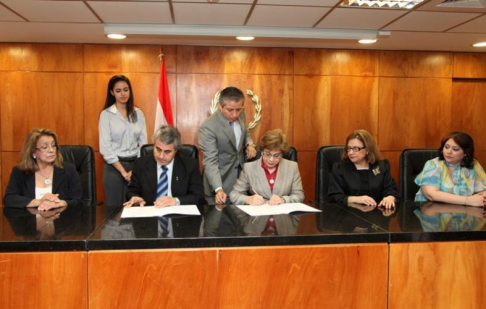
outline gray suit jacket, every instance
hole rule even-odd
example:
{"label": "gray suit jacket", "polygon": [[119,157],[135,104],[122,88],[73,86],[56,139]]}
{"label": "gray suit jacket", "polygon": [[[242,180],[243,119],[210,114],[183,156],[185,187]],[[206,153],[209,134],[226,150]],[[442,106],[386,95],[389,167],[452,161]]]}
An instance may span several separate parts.
{"label": "gray suit jacket", "polygon": [[254,143],[245,125],[245,116],[243,112],[241,113],[238,121],[242,129],[242,133],[239,145],[236,145],[236,139],[227,119],[223,115],[219,109],[215,113],[205,120],[199,129],[199,145],[203,153],[203,165],[204,175],[203,179],[205,196],[208,204],[214,204],[215,189],[219,187],[223,188],[224,192],[228,194],[232,189],[237,179],[238,167],[244,166],[245,158],[245,145],[250,142]]}
{"label": "gray suit jacket", "polygon": [[[252,194],[257,193],[267,200],[271,198],[272,194],[264,170],[261,166],[262,157],[258,160],[245,164],[242,172],[233,189],[230,194],[231,203],[239,205],[244,205],[249,192]],[[303,202],[304,198],[304,193],[300,174],[297,163],[285,159],[281,159],[274,185],[273,193],[282,197],[286,203],[292,203]]]}

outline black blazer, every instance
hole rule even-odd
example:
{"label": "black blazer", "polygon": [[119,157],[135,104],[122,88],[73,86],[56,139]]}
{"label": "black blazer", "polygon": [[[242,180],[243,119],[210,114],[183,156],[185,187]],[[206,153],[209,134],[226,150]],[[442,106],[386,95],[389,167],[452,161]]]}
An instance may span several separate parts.
{"label": "black blazer", "polygon": [[[172,196],[177,197],[180,201],[181,205],[189,205],[191,204],[200,205],[204,199],[202,179],[199,169],[199,163],[197,160],[175,153],[174,162],[171,184]],[[131,180],[127,194],[128,201],[134,196],[142,197],[148,205],[152,205],[155,200],[157,188],[157,163],[152,155],[140,157],[136,160],[132,173]]]}
{"label": "black blazer", "polygon": [[[357,170],[354,164],[350,161],[342,161],[334,164],[333,166],[328,189],[328,197],[331,202],[338,202],[347,205],[348,196],[359,196],[363,194],[360,190],[360,178]],[[372,198],[378,203],[385,197],[390,195],[394,196],[398,201],[398,191],[395,183],[390,174],[390,166],[388,160],[381,160],[370,166],[368,171],[369,175],[369,184]]]}
{"label": "black blazer", "polygon": [[[5,207],[25,208],[35,197],[35,174],[29,174],[22,172],[16,165],[12,170],[7,188],[3,200]],[[63,168],[54,167],[52,194],[59,194],[59,199],[66,201],[68,205],[82,205],[82,189],[78,174],[74,165],[68,162],[63,162]]]}

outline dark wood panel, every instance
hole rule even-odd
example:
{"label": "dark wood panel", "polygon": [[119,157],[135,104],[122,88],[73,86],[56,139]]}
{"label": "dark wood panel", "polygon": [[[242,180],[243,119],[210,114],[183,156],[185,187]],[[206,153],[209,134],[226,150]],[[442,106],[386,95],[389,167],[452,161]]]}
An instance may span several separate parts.
{"label": "dark wood panel", "polygon": [[453,77],[458,78],[486,78],[486,53],[454,53],[454,62]]}
{"label": "dark wood panel", "polygon": [[0,297],[3,308],[87,308],[87,252],[50,252],[48,253],[0,253]]}
{"label": "dark wood panel", "polygon": [[483,308],[486,301],[486,295],[484,291],[486,271],[484,267],[484,261],[486,257],[486,242],[482,241],[475,242],[455,242],[395,244],[390,244],[390,276],[389,309],[411,308]]}
{"label": "dark wood panel", "polygon": [[392,151],[401,151],[405,148],[434,148],[439,146],[442,137],[451,131],[451,106],[452,84],[450,79],[395,78],[380,78],[379,97],[379,145],[381,150]]}
{"label": "dark wood panel", "polygon": [[486,113],[486,80],[471,81],[459,80],[453,81],[452,106],[452,116],[453,114],[452,130],[464,131],[471,135],[474,140],[475,148],[477,150],[486,150],[486,134],[484,134],[484,121]]}
{"label": "dark wood panel", "polygon": [[[197,145],[198,131],[200,125],[209,115],[211,102],[217,92],[230,85],[240,88],[245,92],[250,88],[260,99],[261,109],[261,120],[255,129],[250,131],[255,143],[267,130],[279,128],[286,133],[291,144],[293,143],[292,134],[291,106],[292,102],[292,79],[286,76],[272,75],[235,75],[231,74],[221,75],[179,74],[177,82],[177,91],[178,105],[177,123],[182,135],[183,142]],[[255,110],[255,104],[247,94],[245,101],[245,111],[247,123],[254,120]],[[195,87],[199,91],[194,91]]]}
{"label": "dark wood panel", "polygon": [[217,275],[219,284],[214,298],[218,297],[218,308],[379,308],[387,308],[386,300],[387,294],[387,255],[388,250],[386,244],[374,245],[322,246],[310,246],[259,248],[235,249],[221,250]]}
{"label": "dark wood panel", "polygon": [[0,43],[0,67],[2,71],[45,71],[68,72],[82,72],[83,68],[83,49],[82,45],[76,44],[36,44],[14,43]]}
{"label": "dark wood panel", "polygon": [[343,144],[348,134],[357,129],[365,129],[375,136],[378,129],[378,79],[371,77],[323,77],[295,76],[294,129],[294,144],[297,149],[315,151],[322,145]]}
{"label": "dark wood panel", "polygon": [[13,73],[0,73],[0,95],[1,121],[2,151],[19,151],[24,143],[26,134],[35,127],[44,127],[57,132],[60,144],[83,144],[84,138],[83,115],[83,78],[81,73],[47,73],[15,72]]}
{"label": "dark wood panel", "polygon": [[[1,192],[5,192],[10,176],[12,169],[18,162],[20,158],[20,152],[1,152],[1,173],[0,171],[1,177],[1,186],[0,190]],[[3,201],[1,204],[2,204],[3,207]],[[3,195],[1,195],[2,197],[3,199]]]}
{"label": "dark wood panel", "polygon": [[166,70],[169,72],[175,72],[175,58],[176,50],[175,46],[137,45],[92,45],[86,44],[84,47],[84,70],[87,72],[112,72],[118,74],[118,72],[137,73],[137,72],[156,73],[160,73],[160,62],[158,56],[162,49],[166,59]]}
{"label": "dark wood panel", "polygon": [[401,153],[401,151],[394,152],[386,151],[381,151],[380,154],[381,155],[381,159],[388,159],[390,164],[392,178],[394,179],[397,185],[397,190],[399,187],[399,160]]}
{"label": "dark wood panel", "polygon": [[144,251],[90,251],[88,267],[89,295],[89,308],[215,308],[216,295],[219,293],[216,284],[218,250],[146,250]]}
{"label": "dark wood panel", "polygon": [[452,77],[453,57],[453,53],[443,52],[429,52],[407,51],[380,51],[380,76],[403,77]]}
{"label": "dark wood panel", "polygon": [[299,166],[299,170],[301,175],[305,196],[305,201],[314,200],[315,198],[315,187],[316,171],[317,151],[298,151]]}
{"label": "dark wood panel", "polygon": [[294,74],[299,75],[341,75],[364,76],[376,76],[378,72],[379,61],[379,52],[375,51],[355,50],[337,50],[315,49],[296,49],[294,52]]}
{"label": "dark wood panel", "polygon": [[198,73],[249,74],[277,74],[281,75],[292,74],[293,70],[293,50],[285,48],[254,48],[232,47],[213,47],[191,46],[177,46],[177,70],[179,74]]}

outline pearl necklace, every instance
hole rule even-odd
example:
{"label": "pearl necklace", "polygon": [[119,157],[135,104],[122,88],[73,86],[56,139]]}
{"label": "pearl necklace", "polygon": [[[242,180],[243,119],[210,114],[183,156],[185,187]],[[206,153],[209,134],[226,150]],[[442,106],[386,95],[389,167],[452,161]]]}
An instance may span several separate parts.
{"label": "pearl necklace", "polygon": [[48,178],[50,177],[47,177],[44,175],[39,171],[38,170],[38,174],[43,177],[45,178],[44,182],[47,186],[48,185],[52,183],[51,179]]}

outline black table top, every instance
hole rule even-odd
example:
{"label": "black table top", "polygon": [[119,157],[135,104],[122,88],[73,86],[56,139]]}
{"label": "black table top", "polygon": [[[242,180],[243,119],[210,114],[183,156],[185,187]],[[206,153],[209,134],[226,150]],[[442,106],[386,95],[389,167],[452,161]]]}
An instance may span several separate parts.
{"label": "black table top", "polygon": [[347,206],[328,203],[315,204],[311,206],[321,209],[322,213],[305,213],[286,215],[251,217],[232,204],[224,207],[206,206],[200,209],[202,216],[168,216],[166,221],[156,218],[121,218],[122,208],[108,209],[102,206],[68,207],[49,212],[39,212],[35,209],[14,209],[4,208],[0,228],[0,251],[7,252],[30,251],[70,251],[136,249],[228,247],[300,245],[363,243],[390,243],[432,241],[457,241],[486,240],[486,222],[482,208],[432,203],[403,202],[391,210],[360,205]]}

